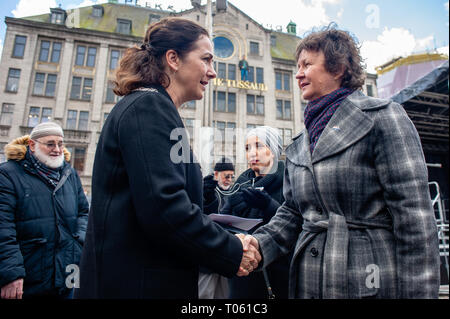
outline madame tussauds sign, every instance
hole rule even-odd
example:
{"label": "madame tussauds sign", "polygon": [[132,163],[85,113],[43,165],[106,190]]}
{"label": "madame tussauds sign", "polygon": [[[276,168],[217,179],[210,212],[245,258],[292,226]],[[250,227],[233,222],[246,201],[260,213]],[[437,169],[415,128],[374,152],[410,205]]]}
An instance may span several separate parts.
{"label": "madame tussauds sign", "polygon": [[267,91],[267,87],[265,84],[239,80],[234,80],[218,78],[214,78],[212,83],[216,86],[223,86],[249,90],[250,89],[252,90]]}

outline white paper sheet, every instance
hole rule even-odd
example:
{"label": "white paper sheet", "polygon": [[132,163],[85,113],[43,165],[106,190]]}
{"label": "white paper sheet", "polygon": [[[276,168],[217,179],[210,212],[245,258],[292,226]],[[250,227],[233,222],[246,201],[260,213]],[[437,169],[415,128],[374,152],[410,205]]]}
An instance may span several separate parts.
{"label": "white paper sheet", "polygon": [[263,219],[254,219],[244,218],[236,216],[224,214],[211,214],[209,215],[208,215],[213,221],[236,228],[241,229],[247,231],[259,224],[262,223]]}

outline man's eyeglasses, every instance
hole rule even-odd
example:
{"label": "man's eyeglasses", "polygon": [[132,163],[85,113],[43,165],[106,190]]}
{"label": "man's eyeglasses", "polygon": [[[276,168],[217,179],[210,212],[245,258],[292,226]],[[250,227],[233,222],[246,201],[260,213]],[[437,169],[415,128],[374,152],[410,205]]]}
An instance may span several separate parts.
{"label": "man's eyeglasses", "polygon": [[44,143],[36,140],[32,140],[34,141],[40,144],[41,144],[45,145],[48,149],[52,150],[56,148],[56,146],[58,146],[60,150],[61,149],[64,147],[64,143],[62,142],[55,143],[55,142]]}
{"label": "man's eyeglasses", "polygon": [[228,179],[233,179],[236,177],[232,174],[228,174],[223,176],[225,177],[223,178]]}

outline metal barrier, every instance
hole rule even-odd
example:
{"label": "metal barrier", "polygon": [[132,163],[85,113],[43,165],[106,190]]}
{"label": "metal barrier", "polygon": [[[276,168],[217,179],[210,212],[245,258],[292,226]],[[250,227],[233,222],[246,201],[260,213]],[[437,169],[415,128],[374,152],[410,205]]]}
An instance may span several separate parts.
{"label": "metal barrier", "polygon": [[447,279],[449,276],[449,265],[448,261],[449,255],[449,243],[448,239],[449,231],[449,226],[448,219],[445,213],[446,212],[445,207],[444,200],[442,200],[439,186],[437,182],[428,182],[430,188],[435,190],[436,195],[432,199],[432,204],[435,211],[437,226],[438,229],[439,247],[440,256],[444,258],[445,263],[444,265],[447,272]]}

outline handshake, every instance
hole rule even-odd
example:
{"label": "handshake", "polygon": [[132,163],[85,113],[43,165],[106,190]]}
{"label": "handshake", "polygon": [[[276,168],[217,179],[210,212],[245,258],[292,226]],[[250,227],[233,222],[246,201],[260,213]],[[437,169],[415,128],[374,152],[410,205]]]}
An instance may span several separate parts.
{"label": "handshake", "polygon": [[261,260],[261,256],[259,252],[259,244],[255,237],[249,235],[239,234],[235,235],[241,240],[243,247],[243,254],[240,266],[236,276],[247,276],[251,272],[258,267],[258,264]]}

